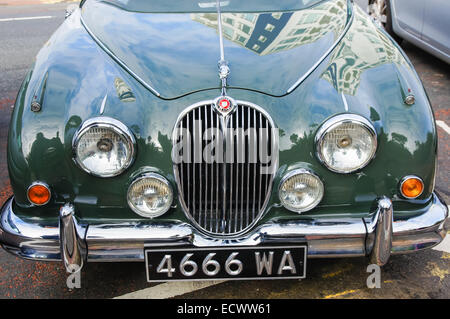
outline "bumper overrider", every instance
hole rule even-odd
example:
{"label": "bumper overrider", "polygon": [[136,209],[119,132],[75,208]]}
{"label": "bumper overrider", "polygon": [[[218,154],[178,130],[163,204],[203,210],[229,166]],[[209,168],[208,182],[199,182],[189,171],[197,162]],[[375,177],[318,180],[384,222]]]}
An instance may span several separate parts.
{"label": "bumper overrider", "polygon": [[450,221],[447,207],[437,194],[433,194],[433,199],[427,210],[419,215],[409,218],[396,218],[393,209],[392,201],[386,197],[379,198],[376,202],[369,218],[339,218],[310,219],[290,221],[270,222],[261,225],[239,238],[209,238],[189,224],[183,222],[159,223],[154,221],[142,222],[125,222],[113,224],[81,224],[76,217],[76,207],[70,204],[63,205],[60,210],[59,225],[47,225],[19,218],[13,211],[13,198],[9,199],[2,208],[0,226],[0,241],[4,249],[21,258],[36,260],[63,261],[67,269],[74,265],[81,268],[84,262],[144,261],[144,247],[177,246],[202,247],[253,246],[268,244],[293,243],[306,243],[308,248],[307,254],[309,258],[368,256],[371,262],[383,266],[392,254],[412,252],[435,246],[444,239]]}

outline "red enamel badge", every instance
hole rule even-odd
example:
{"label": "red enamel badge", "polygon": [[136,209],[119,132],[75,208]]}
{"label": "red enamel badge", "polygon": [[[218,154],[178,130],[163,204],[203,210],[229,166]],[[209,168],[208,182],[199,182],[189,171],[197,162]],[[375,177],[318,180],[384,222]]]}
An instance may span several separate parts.
{"label": "red enamel badge", "polygon": [[220,100],[219,103],[220,108],[224,110],[228,110],[231,105],[230,101],[228,99],[224,98]]}
{"label": "red enamel badge", "polygon": [[215,108],[221,113],[225,116],[231,112],[232,112],[233,109],[235,105],[235,103],[233,99],[227,96],[221,96],[215,100]]}

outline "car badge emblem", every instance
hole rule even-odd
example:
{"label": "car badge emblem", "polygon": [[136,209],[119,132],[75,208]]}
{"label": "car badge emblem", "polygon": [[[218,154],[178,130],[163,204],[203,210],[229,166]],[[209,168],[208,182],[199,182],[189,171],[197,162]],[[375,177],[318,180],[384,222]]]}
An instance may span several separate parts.
{"label": "car badge emblem", "polygon": [[219,96],[215,101],[215,106],[216,110],[220,112],[223,116],[225,116],[231,113],[231,112],[235,107],[236,104],[234,100],[231,98],[227,96]]}

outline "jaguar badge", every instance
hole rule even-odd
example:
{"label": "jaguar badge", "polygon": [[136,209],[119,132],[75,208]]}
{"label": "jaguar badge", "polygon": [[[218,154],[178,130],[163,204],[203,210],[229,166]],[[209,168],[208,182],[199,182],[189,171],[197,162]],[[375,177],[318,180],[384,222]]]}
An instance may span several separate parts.
{"label": "jaguar badge", "polygon": [[233,109],[234,109],[236,105],[235,101],[231,98],[227,96],[219,96],[215,101],[215,106],[216,110],[220,112],[221,114],[225,116],[231,113]]}

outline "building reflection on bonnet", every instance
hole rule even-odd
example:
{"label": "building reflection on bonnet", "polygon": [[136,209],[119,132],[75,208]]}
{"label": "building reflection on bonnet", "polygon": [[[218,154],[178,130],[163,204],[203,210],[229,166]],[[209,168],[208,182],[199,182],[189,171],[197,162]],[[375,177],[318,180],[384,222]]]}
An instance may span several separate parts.
{"label": "building reflection on bonnet", "polygon": [[[346,26],[346,14],[347,6],[345,0],[328,1],[313,7],[293,12],[255,13],[222,13],[224,37],[229,40],[261,56],[272,54],[315,42],[330,33],[337,39]],[[361,75],[364,71],[380,65],[389,63],[406,64],[404,59],[388,38],[367,19],[355,19],[354,24],[337,48],[331,53],[328,66],[322,77],[335,87],[338,92],[350,95],[355,95],[360,82]],[[199,22],[209,27],[217,29],[217,13],[196,13],[191,15],[192,20]],[[363,49],[366,47],[372,48],[372,46],[354,45],[355,42],[368,41],[378,46],[377,51]],[[356,5],[355,10],[361,10]]]}

